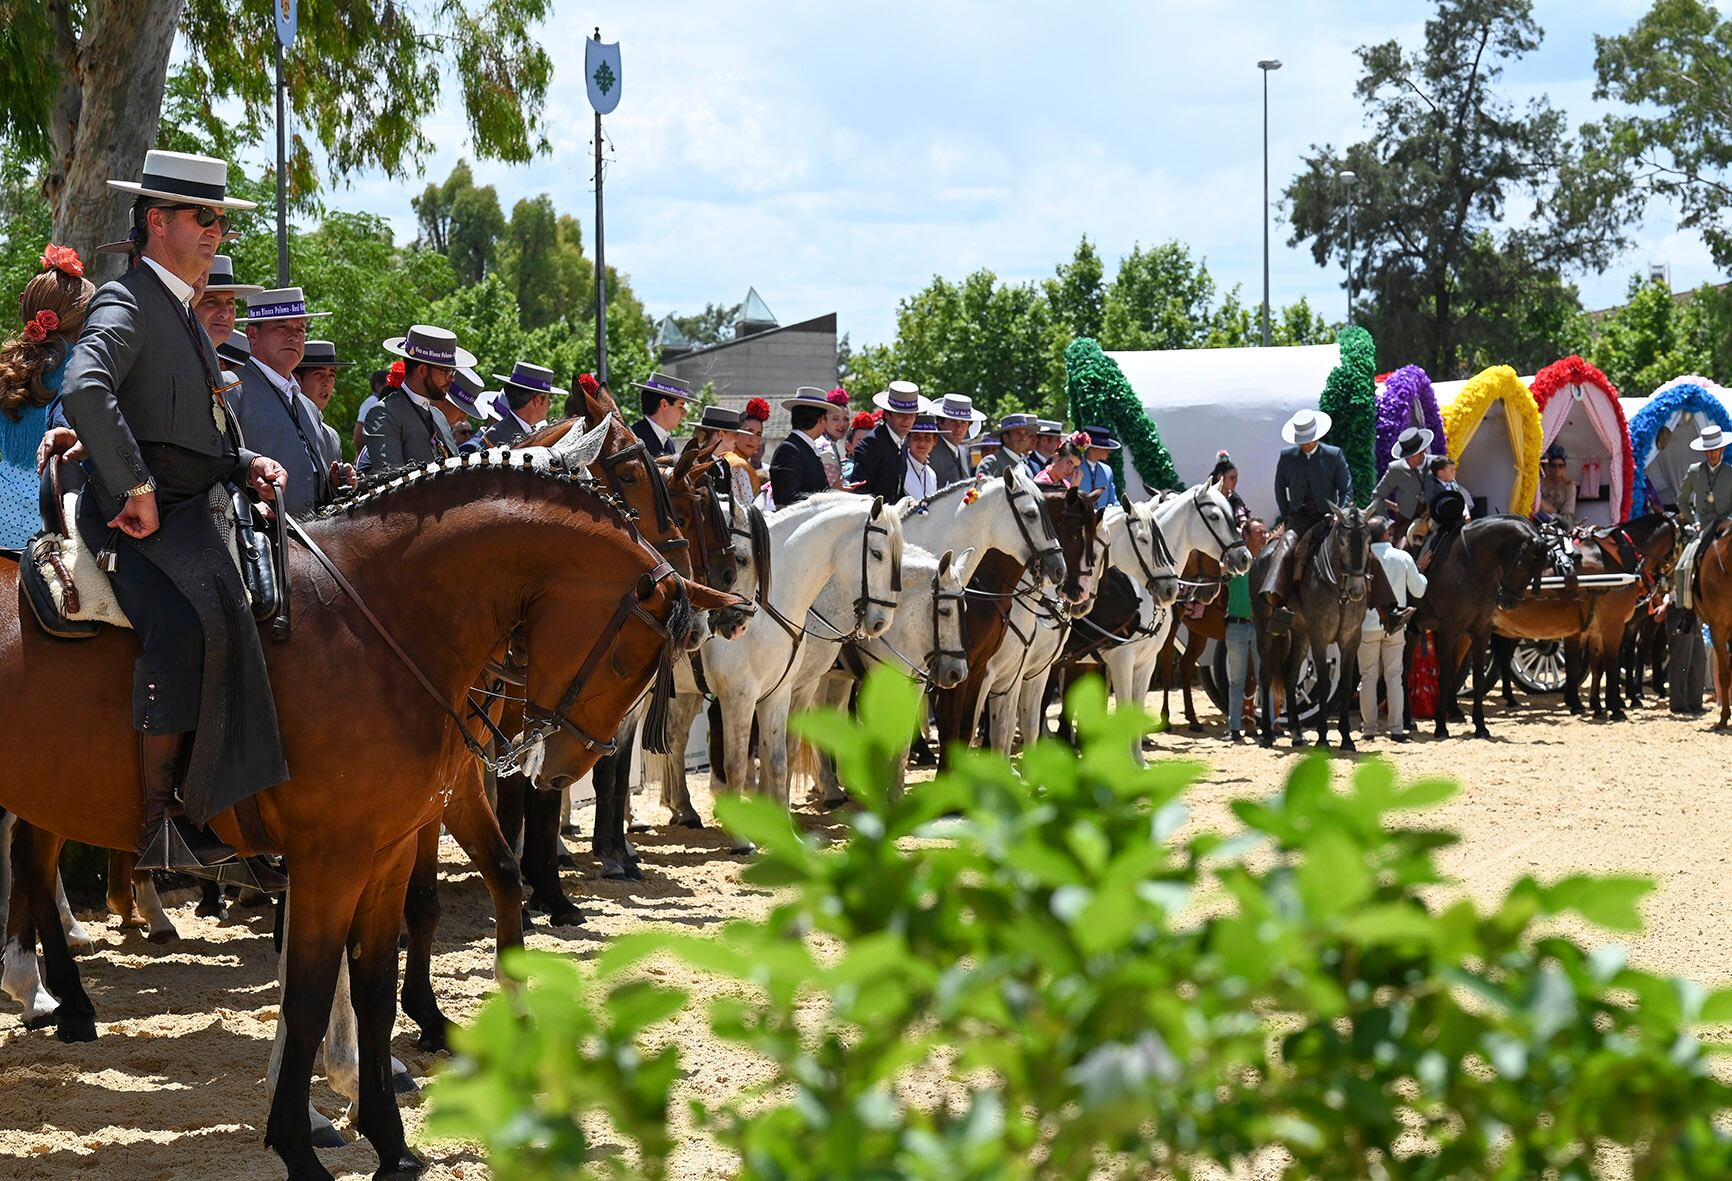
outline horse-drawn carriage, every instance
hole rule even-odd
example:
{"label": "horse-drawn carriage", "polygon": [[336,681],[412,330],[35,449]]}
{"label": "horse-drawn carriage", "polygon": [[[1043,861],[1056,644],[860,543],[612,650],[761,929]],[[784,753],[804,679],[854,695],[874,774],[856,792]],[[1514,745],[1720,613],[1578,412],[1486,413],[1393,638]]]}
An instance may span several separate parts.
{"label": "horse-drawn carriage", "polygon": [[[1732,418],[1725,406],[1726,390],[1707,378],[1693,375],[1677,377],[1657,388],[1649,398],[1623,398],[1623,410],[1627,413],[1635,476],[1630,515],[1634,516],[1674,503],[1687,468],[1697,457],[1690,447],[1691,441],[1710,423],[1732,431]],[[1654,505],[1650,491],[1659,498]]]}
{"label": "horse-drawn carriage", "polygon": [[1540,412],[1528,385],[1510,366],[1498,365],[1487,368],[1466,381],[1436,383],[1434,387],[1447,437],[1448,453],[1457,463],[1457,480],[1473,497],[1474,516],[1511,512],[1525,515],[1531,510],[1536,492],[1543,441]]}
{"label": "horse-drawn carriage", "polygon": [[1601,371],[1578,356],[1569,356],[1543,368],[1529,384],[1540,412],[1542,453],[1557,445],[1567,454],[1569,476],[1578,483],[1576,523],[1600,527],[1621,523],[1630,516],[1635,468],[1629,428],[1616,388]]}

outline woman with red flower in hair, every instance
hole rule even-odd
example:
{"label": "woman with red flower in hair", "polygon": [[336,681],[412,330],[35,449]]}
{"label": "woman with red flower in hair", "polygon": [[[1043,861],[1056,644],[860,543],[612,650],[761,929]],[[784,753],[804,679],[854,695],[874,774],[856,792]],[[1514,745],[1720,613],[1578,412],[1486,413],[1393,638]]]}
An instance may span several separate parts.
{"label": "woman with red flower in hair", "polygon": [[20,298],[21,328],[0,345],[0,547],[21,548],[40,527],[37,455],[48,426],[49,407],[59,392],[69,348],[82,329],[94,285],[83,277],[83,266],[74,250],[49,244],[41,257],[42,271],[27,283]]}
{"label": "woman with red flower in hair", "polygon": [[762,450],[763,434],[772,409],[763,397],[751,397],[744,408],[742,420],[735,434],[733,447],[724,457],[730,467],[731,486],[735,497],[750,501],[756,498],[763,485],[765,477],[758,465]]}

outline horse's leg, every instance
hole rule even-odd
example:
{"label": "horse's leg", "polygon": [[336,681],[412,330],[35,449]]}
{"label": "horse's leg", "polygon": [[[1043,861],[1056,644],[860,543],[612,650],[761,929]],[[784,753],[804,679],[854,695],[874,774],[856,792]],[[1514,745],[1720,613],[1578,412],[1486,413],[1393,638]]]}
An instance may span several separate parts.
{"label": "horse's leg", "polygon": [[8,815],[0,829],[0,842],[13,869],[9,874],[5,946],[0,961],[0,987],[23,1007],[23,1023],[27,1029],[41,1029],[53,1022],[58,1003],[43,985],[36,950],[36,934],[24,875],[12,861],[10,851],[16,818]]}
{"label": "horse's leg", "polygon": [[[532,885],[528,906],[545,912],[552,926],[568,926],[581,923],[583,919],[577,907],[565,893],[559,870],[558,857],[563,848],[559,833],[562,804],[560,791],[542,791],[526,779],[522,862],[524,879]],[[597,829],[600,829],[601,784],[597,779]]]}
{"label": "horse's leg", "polygon": [[1488,678],[1484,656],[1485,644],[1483,640],[1475,640],[1470,647],[1468,659],[1472,662],[1472,669],[1474,681],[1473,720],[1475,738],[1489,739],[1491,736],[1485,722],[1484,701],[1488,687]]}
{"label": "horse's leg", "polygon": [[117,918],[122,929],[144,929],[147,922],[140,916],[136,903],[136,884],[134,879],[136,862],[135,854],[114,851],[110,853],[108,859],[105,897],[110,912]]}
{"label": "horse's leg", "polygon": [[1259,690],[1257,695],[1260,719],[1259,745],[1266,748],[1273,747],[1275,739],[1274,675],[1275,641],[1263,627],[1257,627],[1255,637],[1258,650],[1257,664],[1263,675],[1259,679]]}
{"label": "horse's leg", "polygon": [[1618,683],[1621,673],[1620,662],[1624,628],[1612,628],[1609,635],[1602,636],[1602,661],[1605,673],[1607,704],[1610,719],[1614,722],[1628,721],[1623,696],[1623,687]]}
{"label": "horse's leg", "polygon": [[[751,698],[754,690],[748,688],[745,692],[730,692],[721,699],[723,724],[726,733],[734,736],[734,740],[725,742],[723,749],[725,759],[727,790],[741,792],[748,781],[750,754],[747,738],[753,726],[753,704]],[[733,852],[750,852],[751,843],[736,839],[732,843]]]}
{"label": "horse's leg", "polygon": [[1193,690],[1196,670],[1206,643],[1205,638],[1198,632],[1188,632],[1179,664],[1178,676],[1182,693],[1184,710],[1188,726],[1194,732],[1200,732],[1202,728],[1196,713]]}
{"label": "horse's leg", "polygon": [[1581,698],[1579,682],[1583,666],[1582,662],[1583,656],[1579,639],[1575,637],[1564,640],[1565,662],[1565,676],[1564,695],[1567,709],[1572,716],[1580,716],[1586,712]]}
{"label": "horse's leg", "polygon": [[446,827],[480,873],[491,895],[495,910],[496,932],[496,975],[498,955],[508,948],[523,946],[522,912],[523,890],[517,862],[499,829],[496,820],[481,796],[475,793],[472,778],[469,792],[458,791],[447,801],[444,820]]}
{"label": "horse's leg", "polygon": [[787,729],[791,703],[791,692],[784,686],[771,696],[758,710],[760,741],[760,756],[764,794],[784,809],[789,808],[789,760]]}
{"label": "horse's leg", "polygon": [[402,1011],[421,1028],[417,1044],[424,1051],[439,1052],[447,1048],[447,1020],[440,1010],[431,983],[431,958],[434,936],[441,912],[437,881],[440,822],[436,820],[422,827],[417,836],[415,859],[407,890],[404,915],[408,934],[401,999]]}
{"label": "horse's leg", "polygon": [[[1338,749],[1342,751],[1352,751],[1357,750],[1349,727],[1351,706],[1358,680],[1358,634],[1350,633],[1349,642],[1342,642],[1338,639],[1337,645],[1341,653],[1341,661],[1334,702],[1338,709],[1338,723],[1340,738]],[[1326,745],[1326,728],[1328,719],[1326,713],[1320,720],[1325,730],[1323,741]]]}
{"label": "horse's leg", "polygon": [[1442,626],[1434,632],[1438,667],[1438,695],[1434,716],[1434,738],[1445,739],[1449,737],[1448,720],[1458,707],[1458,694],[1459,638],[1452,629]]}
{"label": "horse's leg", "polygon": [[1728,716],[1732,709],[1732,645],[1732,637],[1725,637],[1717,627],[1710,625],[1710,634],[1714,649],[1716,677],[1715,684],[1715,696],[1720,708],[1719,718],[1713,729],[1724,731],[1728,725]]}
{"label": "horse's leg", "polygon": [[55,896],[57,913],[70,950],[75,954],[81,954],[96,947],[96,942],[73,913],[66,894],[62,877],[57,870],[55,880]]}
{"label": "horse's leg", "polygon": [[[678,827],[700,829],[705,825],[691,801],[687,779],[683,742],[680,749],[664,757],[666,801],[671,814],[670,823]],[[703,711],[705,700],[702,696],[686,694],[677,696],[674,703],[675,734],[687,735],[698,714]]]}
{"label": "horse's leg", "polygon": [[[314,1152],[309,1091],[314,1058],[329,1022],[348,929],[353,922],[361,884],[352,880],[356,871],[297,859],[294,864],[294,895],[287,920],[280,973],[283,981],[278,1040],[266,1081],[272,1090],[265,1140],[287,1166],[289,1181],[334,1181]],[[400,902],[391,920],[393,955],[403,910]]]}
{"label": "horse's leg", "polygon": [[390,1044],[396,1010],[397,938],[405,893],[416,855],[416,842],[403,840],[377,854],[348,939],[354,1007],[358,1027],[359,1087],[356,1125],[372,1145],[381,1161],[374,1181],[395,1181],[420,1175],[424,1165],[407,1147],[392,1083],[393,1071]]}
{"label": "horse's leg", "polygon": [[176,941],[179,937],[178,929],[160,899],[153,874],[147,870],[135,870],[131,877],[132,895],[145,919],[143,925],[148,924],[147,940],[160,944]]}
{"label": "horse's leg", "polygon": [[16,823],[12,843],[13,871],[17,882],[22,885],[28,919],[41,946],[43,977],[48,992],[60,1002],[54,1014],[57,1036],[64,1042],[91,1041],[97,1036],[93,1007],[84,989],[61,922],[56,899],[59,856],[65,841],[20,819]]}
{"label": "horse's leg", "polygon": [[212,917],[222,920],[228,917],[228,904],[220,885],[208,879],[200,879],[199,884],[201,896],[194,914],[200,917]]}

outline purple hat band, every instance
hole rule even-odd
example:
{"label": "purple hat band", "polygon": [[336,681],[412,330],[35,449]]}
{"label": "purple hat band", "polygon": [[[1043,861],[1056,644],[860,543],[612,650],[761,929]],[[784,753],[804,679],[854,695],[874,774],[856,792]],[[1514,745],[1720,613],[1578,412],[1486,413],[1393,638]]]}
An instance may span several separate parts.
{"label": "purple hat band", "polygon": [[514,384],[544,392],[550,392],[553,387],[551,379],[541,377],[533,373],[514,368],[513,372],[509,380]]}
{"label": "purple hat band", "polygon": [[[261,305],[248,305],[248,319],[284,318],[307,317],[305,301],[291,301],[280,303]],[[226,277],[232,280],[232,275]]]}
{"label": "purple hat band", "polygon": [[885,399],[891,410],[901,413],[913,413],[918,411],[920,403],[918,399],[901,399],[892,394]]}
{"label": "purple hat band", "polygon": [[690,390],[661,383],[652,377],[643,382],[641,388],[656,392],[671,394],[684,398],[692,397]]}
{"label": "purple hat band", "polygon": [[409,338],[404,341],[402,348],[405,355],[411,359],[421,362],[448,367],[454,367],[456,358],[454,349],[431,346],[420,340]]}

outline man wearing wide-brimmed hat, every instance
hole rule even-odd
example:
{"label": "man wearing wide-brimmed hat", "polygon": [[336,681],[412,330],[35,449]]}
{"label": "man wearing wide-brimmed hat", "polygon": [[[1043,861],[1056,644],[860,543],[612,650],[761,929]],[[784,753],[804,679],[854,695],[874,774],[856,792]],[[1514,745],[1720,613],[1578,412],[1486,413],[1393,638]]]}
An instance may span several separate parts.
{"label": "man wearing wide-brimmed hat", "polygon": [[400,466],[424,464],[456,455],[459,448],[443,409],[435,410],[435,403],[444,403],[457,378],[457,369],[474,369],[476,357],[458,345],[455,333],[431,325],[414,325],[402,336],[382,342],[384,350],[401,358],[405,368],[400,386],[391,389],[367,415],[364,427],[368,471],[387,471]]}
{"label": "man wearing wide-brimmed hat", "polygon": [[933,403],[933,407],[940,429],[940,438],[931,455],[931,464],[940,487],[968,478],[972,473],[968,443],[984,420],[984,415],[974,409],[971,398],[965,395],[949,394]]}
{"label": "man wearing wide-brimmed hat", "polygon": [[999,449],[984,457],[976,468],[976,474],[996,477],[1013,464],[1022,463],[1034,445],[1035,433],[1040,423],[1037,415],[1021,412],[1006,413],[1000,420],[998,434]]}
{"label": "man wearing wide-brimmed hat", "polygon": [[1386,513],[1390,521],[1389,534],[1391,543],[1399,545],[1404,539],[1407,529],[1429,503],[1427,463],[1428,451],[1434,437],[1430,430],[1422,427],[1409,427],[1400,434],[1390,456],[1385,472],[1372,492],[1371,511]]}
{"label": "man wearing wide-brimmed hat", "polygon": [[554,384],[554,372],[549,368],[518,360],[509,375],[494,374],[495,379],[503,383],[502,392],[506,405],[499,422],[483,431],[486,446],[511,447],[524,436],[544,425],[549,415],[554,397],[567,397],[570,391]]}
{"label": "man wearing wide-brimmed hat", "polygon": [[309,317],[325,317],[331,313],[309,310],[301,287],[262,290],[249,296],[245,326],[251,357],[238,373],[241,385],[234,399],[241,430],[249,443],[278,458],[290,477],[285,501],[291,514],[303,517],[334,497],[341,453],[329,451],[322,427],[322,417],[315,403],[305,395],[296,372],[303,362]]}
{"label": "man wearing wide-brimmed hat", "polygon": [[1721,517],[1732,514],[1732,472],[1722,463],[1726,448],[1732,437],[1715,424],[1709,424],[1689,446],[1701,454],[1703,459],[1690,465],[1681,484],[1677,502],[1677,511],[1684,523],[1705,526]]}
{"label": "man wearing wide-brimmed hat", "polygon": [[139,733],[144,826],[137,844],[141,868],[205,871],[234,858],[234,851],[199,825],[221,810],[288,778],[269,681],[247,593],[233,564],[207,557],[227,550],[212,512],[213,494],[232,481],[268,498],[286,474],[277,462],[244,447],[212,342],[189,307],[197,283],[209,272],[232,210],[253,208],[252,203],[226,197],[227,164],[221,159],[151,150],[138,179],[107,183],[134,196],[128,240],[133,264],[124,276],[101,287],[89,305],[84,333],[69,354],[62,389],[63,408],[95,474],[80,503],[77,528],[108,570],[114,593],[143,646],[132,679],[134,724]]}
{"label": "man wearing wide-brimmed hat", "polygon": [[236,300],[256,294],[265,289],[259,285],[238,283],[235,278],[231,258],[218,253],[213,260],[212,265],[193,303],[193,311],[219,351],[235,330],[237,321]]}
{"label": "man wearing wide-brimmed hat", "polygon": [[1322,441],[1333,425],[1331,416],[1320,410],[1304,409],[1292,415],[1282,427],[1282,437],[1289,445],[1279,455],[1275,475],[1275,499],[1284,530],[1271,540],[1272,557],[1263,586],[1257,588],[1275,608],[1272,631],[1284,635],[1293,617],[1285,601],[1300,572],[1297,561],[1316,528],[1328,519],[1330,507],[1350,505],[1352,498],[1351,475],[1341,450]]}
{"label": "man wearing wide-brimmed hat", "polygon": [[874,405],[884,412],[879,426],[854,445],[848,487],[863,494],[881,496],[889,503],[902,498],[905,479],[904,441],[917,415],[925,406],[918,387],[913,381],[891,381],[887,388],[874,396]]}
{"label": "man wearing wide-brimmed hat", "polygon": [[1030,475],[1037,475],[1046,468],[1064,443],[1064,429],[1061,421],[1038,419],[1035,430],[1033,446],[1025,459]]}
{"label": "man wearing wide-brimmed hat", "polygon": [[[353,366],[353,362],[339,359],[335,344],[327,340],[308,339],[305,344],[301,363],[294,372],[303,393],[319,412],[321,433],[324,440],[326,454],[340,460],[342,454],[339,435],[324,417],[334,396],[339,371]],[[350,486],[354,479],[353,467],[339,463],[336,472],[338,485]]]}
{"label": "man wearing wide-brimmed hat", "polygon": [[633,383],[638,390],[643,417],[631,424],[631,429],[644,444],[652,459],[675,455],[677,449],[672,442],[672,436],[683,422],[696,396],[684,380],[655,372],[642,383]]}
{"label": "man wearing wide-brimmed hat", "polygon": [[826,445],[825,422],[834,407],[828,402],[824,391],[815,387],[803,387],[793,398],[782,400],[781,407],[790,413],[791,432],[773,454],[770,466],[771,494],[775,508],[785,508],[811,495],[828,490],[829,486],[820,450]]}

